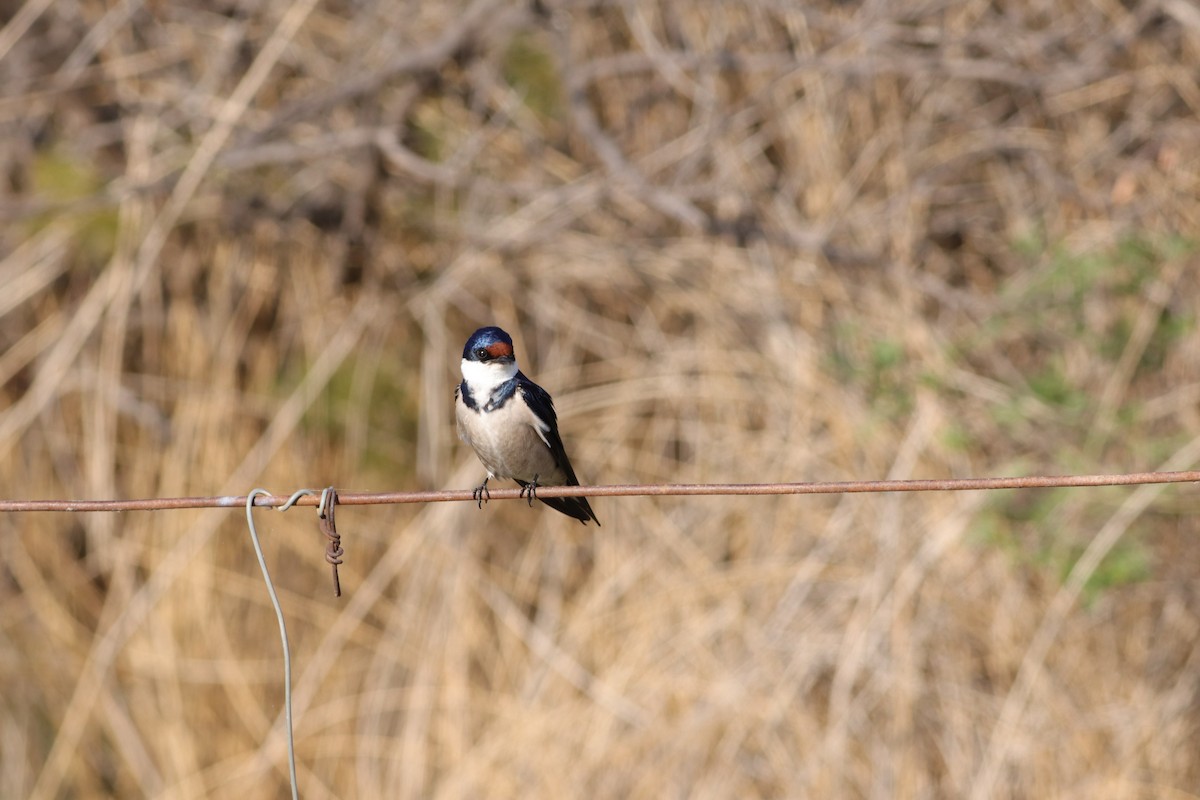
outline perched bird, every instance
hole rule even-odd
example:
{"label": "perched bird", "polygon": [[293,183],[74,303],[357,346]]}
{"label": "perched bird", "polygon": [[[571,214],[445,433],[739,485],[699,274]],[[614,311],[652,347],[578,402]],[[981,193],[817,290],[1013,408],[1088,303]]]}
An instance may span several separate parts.
{"label": "perched bird", "polygon": [[461,364],[463,380],[454,393],[458,434],[473,449],[487,471],[484,482],[475,489],[474,496],[480,508],[489,495],[487,485],[491,478],[511,478],[521,485],[530,505],[535,498],[553,508],[586,524],[589,519],[599,523],[586,498],[580,497],[544,498],[536,496],[538,486],[579,485],[564,448],[557,426],[556,414],[550,395],[517,368],[511,336],[498,327],[484,327],[474,332],[464,346]]}

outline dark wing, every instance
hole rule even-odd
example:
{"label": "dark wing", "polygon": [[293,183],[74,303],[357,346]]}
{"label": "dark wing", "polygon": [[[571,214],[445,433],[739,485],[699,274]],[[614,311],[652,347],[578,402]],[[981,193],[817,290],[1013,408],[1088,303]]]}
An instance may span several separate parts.
{"label": "dark wing", "polygon": [[558,430],[556,414],[551,396],[546,391],[526,377],[523,373],[518,372],[516,378],[520,392],[528,405],[537,416],[548,423],[549,429],[544,434],[555,463],[565,473],[567,485],[578,485],[578,481],[574,473],[568,458]]}
{"label": "dark wing", "polygon": [[[579,483],[567,456],[558,430],[556,414],[550,394],[519,372],[516,379],[524,400],[540,419],[545,420],[549,426],[549,430],[545,432],[545,438],[549,445],[553,459],[565,477],[565,484],[577,486]],[[539,501],[562,513],[577,519],[585,524],[590,520],[600,523],[585,497],[544,498],[537,497]],[[526,482],[518,481],[523,486],[527,486]]]}

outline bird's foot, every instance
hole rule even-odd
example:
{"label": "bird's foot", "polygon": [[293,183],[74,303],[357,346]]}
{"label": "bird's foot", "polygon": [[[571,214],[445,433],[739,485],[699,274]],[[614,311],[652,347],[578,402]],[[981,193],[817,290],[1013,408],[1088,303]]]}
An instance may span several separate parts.
{"label": "bird's foot", "polygon": [[481,484],[473,490],[472,496],[477,502],[477,507],[481,509],[484,502],[490,501],[490,492],[486,486],[491,476],[485,478],[482,484]]}
{"label": "bird's foot", "polygon": [[538,475],[535,474],[532,481],[522,486],[519,496],[527,498],[528,505],[531,507],[533,502],[536,497],[536,492],[538,485]]}

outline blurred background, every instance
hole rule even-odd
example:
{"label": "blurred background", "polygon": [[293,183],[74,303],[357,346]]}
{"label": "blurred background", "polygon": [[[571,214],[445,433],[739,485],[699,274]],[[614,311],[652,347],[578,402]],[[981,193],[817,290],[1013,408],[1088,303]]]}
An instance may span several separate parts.
{"label": "blurred background", "polygon": [[[344,492],[475,487],[484,472],[454,433],[452,398],[463,341],[480,324],[507,328],[525,371],[555,395],[567,448],[584,483],[801,481],[1192,469],[1200,460],[1200,232],[1200,11],[1188,0],[744,3],[593,0],[417,2],[0,1],[0,484],[4,498],[118,498],[227,494],[335,485]],[[897,495],[595,499],[600,530],[515,501],[342,508],[344,597],[333,599],[313,509],[257,515],[292,637],[299,778],[305,798],[1193,797],[1200,792],[1200,506],[1192,486]],[[238,509],[107,514],[5,514],[0,524],[0,798],[279,798],[287,791],[278,633]]]}

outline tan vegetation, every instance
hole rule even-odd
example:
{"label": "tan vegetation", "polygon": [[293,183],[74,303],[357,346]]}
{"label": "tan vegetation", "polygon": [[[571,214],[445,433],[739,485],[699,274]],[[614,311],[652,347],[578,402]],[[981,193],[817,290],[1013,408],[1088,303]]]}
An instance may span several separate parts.
{"label": "tan vegetation", "polygon": [[[1196,241],[1200,227],[1200,16],[1189,2],[657,2],[26,2],[0,12],[0,483],[3,497],[154,497],[334,485],[346,491],[475,486],[482,471],[453,433],[451,392],[465,335],[491,322],[512,332],[525,370],[555,394],[569,450],[584,482],[833,480],[1190,468],[1200,461]],[[258,516],[292,635],[300,790],[305,798],[492,797],[1191,797],[1200,794],[1200,527],[1193,487],[792,498],[625,498],[594,501],[601,530],[516,502],[341,509],[344,598],[333,600],[312,510]],[[286,795],[280,645],[240,512],[215,510],[110,515],[12,514],[0,518],[0,797],[276,798]]]}

